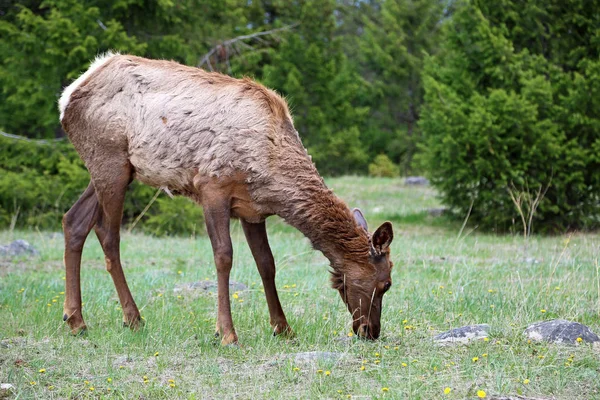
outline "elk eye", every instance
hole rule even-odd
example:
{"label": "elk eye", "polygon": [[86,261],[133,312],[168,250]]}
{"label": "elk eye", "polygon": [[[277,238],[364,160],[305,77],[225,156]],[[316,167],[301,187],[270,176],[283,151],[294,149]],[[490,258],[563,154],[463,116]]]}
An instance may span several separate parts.
{"label": "elk eye", "polygon": [[384,293],[388,291],[389,290],[391,286],[391,282],[389,281],[384,284],[383,291]]}

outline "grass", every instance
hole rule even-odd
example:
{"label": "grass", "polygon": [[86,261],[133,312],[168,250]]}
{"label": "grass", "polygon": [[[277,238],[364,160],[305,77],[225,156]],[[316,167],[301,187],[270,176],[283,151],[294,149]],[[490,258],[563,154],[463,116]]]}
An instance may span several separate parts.
{"label": "grass", "polygon": [[[393,287],[384,298],[381,339],[370,343],[347,336],[351,330],[350,317],[337,293],[329,287],[328,263],[298,232],[276,219],[268,221],[271,243],[278,267],[277,281],[284,310],[298,337],[291,340],[271,336],[267,309],[259,277],[238,222],[231,224],[235,252],[232,279],[248,286],[231,304],[241,347],[221,347],[213,337],[216,312],[216,295],[176,289],[182,284],[216,278],[208,238],[155,238],[134,233],[122,235],[122,255],[129,284],[147,325],[139,333],[122,328],[119,304],[97,240],[91,235],[84,251],[82,273],[84,316],[90,329],[86,336],[72,337],[62,321],[63,278],[61,234],[34,231],[0,232],[0,244],[22,237],[41,251],[38,257],[0,260],[0,383],[14,384],[17,398],[186,398],[369,398],[454,399],[477,398],[477,391],[485,391],[487,399],[500,394],[563,399],[600,397],[600,357],[598,349],[586,344],[570,346],[528,342],[521,332],[533,321],[562,318],[581,322],[600,333],[599,234],[586,234],[531,238],[526,244],[521,236],[498,236],[473,232],[457,237],[460,227],[426,215],[425,209],[439,206],[432,189],[404,187],[400,180],[347,177],[328,180],[328,184],[353,207],[361,207],[373,229],[386,218],[393,221],[395,229]],[[446,347],[436,346],[431,337],[449,328],[484,322],[492,325],[491,340]],[[294,354],[309,351],[336,352],[343,356],[338,360],[295,361]]]}

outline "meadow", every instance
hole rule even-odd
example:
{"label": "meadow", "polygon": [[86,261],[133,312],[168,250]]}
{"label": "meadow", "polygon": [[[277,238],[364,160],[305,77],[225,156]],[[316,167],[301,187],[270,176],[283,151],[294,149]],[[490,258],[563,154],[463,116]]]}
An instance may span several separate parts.
{"label": "meadow", "polygon": [[[330,288],[327,259],[314,250],[301,234],[275,217],[266,222],[277,267],[277,283],[283,308],[297,337],[290,339],[271,336],[262,285],[239,223],[233,220],[234,263],[231,279],[249,287],[232,294],[232,314],[241,345],[222,347],[214,337],[216,294],[188,288],[189,283],[216,280],[210,243],[206,236],[157,238],[133,232],[122,234],[122,258],[129,285],[145,320],[145,327],[137,332],[122,327],[122,316],[113,283],[104,268],[104,256],[94,234],[90,235],[83,255],[82,272],[83,312],[89,331],[84,335],[72,337],[62,319],[62,304],[64,295],[63,244],[62,233],[30,231],[0,231],[0,244],[23,238],[38,249],[40,256],[0,259],[0,383],[12,383],[15,391],[3,393],[7,398],[35,398],[244,399],[267,398],[439,399],[490,398],[509,395],[549,399],[600,399],[600,349],[586,343],[573,346],[531,342],[522,334],[529,323],[557,318],[581,322],[600,334],[600,234],[575,233],[559,236],[496,235],[427,215],[427,208],[441,207],[432,188],[405,186],[400,179],[346,177],[327,180],[329,186],[352,207],[361,207],[372,229],[387,219],[394,224],[392,289],[384,296],[381,339],[367,342],[352,335],[351,318],[337,292]],[[490,338],[465,345],[440,346],[433,341],[433,336],[450,328],[479,323],[491,324]],[[315,360],[297,355],[308,352],[328,352]]]}

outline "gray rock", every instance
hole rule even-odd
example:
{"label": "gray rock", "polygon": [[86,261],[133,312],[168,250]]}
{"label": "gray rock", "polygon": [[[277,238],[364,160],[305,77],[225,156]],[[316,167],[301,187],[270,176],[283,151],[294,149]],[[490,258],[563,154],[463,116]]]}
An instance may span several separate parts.
{"label": "gray rock", "polygon": [[3,256],[12,256],[10,257],[25,255],[39,255],[39,252],[32,246],[24,240],[18,240],[14,241],[8,245],[0,246],[0,255]]}
{"label": "gray rock", "polygon": [[[174,289],[176,292],[184,290],[198,290],[206,292],[217,292],[217,282],[215,281],[205,280],[191,283],[187,283],[182,285],[177,285]],[[240,282],[230,281],[229,284],[230,291],[235,292],[244,291],[248,289],[248,287]]]}
{"label": "gray rock", "polygon": [[342,354],[333,352],[324,352],[315,351],[311,352],[304,352],[300,353],[290,354],[289,357],[294,359],[297,362],[326,361],[327,362],[335,362],[342,358]]}
{"label": "gray rock", "polygon": [[524,333],[530,339],[538,341],[545,341],[557,343],[566,343],[573,344],[577,343],[577,338],[581,338],[583,342],[592,343],[600,341],[599,336],[594,333],[585,325],[578,323],[560,319],[545,321],[535,323],[528,326]]}
{"label": "gray rock", "polygon": [[488,337],[488,335],[491,327],[487,324],[479,324],[475,325],[464,326],[459,328],[455,328],[437,335],[433,339],[439,343],[461,343],[465,344],[473,340]]}
{"label": "gray rock", "polygon": [[427,209],[427,213],[432,216],[435,217],[439,217],[443,215],[447,212],[449,211],[447,210],[449,209],[441,207],[443,208],[431,208]]}
{"label": "gray rock", "polygon": [[405,185],[415,185],[428,186],[429,184],[429,180],[424,177],[420,176],[413,176],[409,177],[406,177],[404,181]]}

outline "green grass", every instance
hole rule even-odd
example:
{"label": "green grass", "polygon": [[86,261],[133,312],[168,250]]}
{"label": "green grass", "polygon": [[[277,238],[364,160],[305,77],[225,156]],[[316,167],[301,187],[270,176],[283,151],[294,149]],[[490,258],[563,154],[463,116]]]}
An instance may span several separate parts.
{"label": "green grass", "polygon": [[[61,235],[45,232],[0,232],[0,244],[22,237],[41,251],[39,257],[0,261],[0,383],[14,384],[17,398],[348,398],[475,399],[477,390],[484,390],[488,397],[504,394],[571,399],[600,398],[600,354],[591,345],[565,346],[528,342],[521,333],[530,322],[556,318],[578,321],[600,333],[598,264],[600,236],[595,234],[530,238],[527,244],[521,236],[495,236],[468,229],[458,238],[459,225],[445,224],[426,216],[425,209],[439,206],[432,189],[404,187],[400,180],[348,177],[328,180],[328,184],[353,207],[361,207],[373,229],[385,219],[392,219],[395,228],[393,286],[384,299],[381,340],[368,342],[349,337],[351,319],[336,291],[329,288],[328,262],[296,231],[276,219],[268,221],[271,243],[278,266],[277,280],[283,308],[298,337],[292,340],[271,337],[267,309],[258,274],[238,222],[231,224],[235,252],[232,279],[249,285],[232,303],[233,315],[241,347],[221,347],[213,337],[216,312],[216,296],[189,291],[174,291],[180,285],[216,277],[208,238],[155,238],[138,234],[122,234],[122,257],[130,286],[147,324],[139,333],[122,328],[118,301],[97,240],[91,234],[84,252],[82,279],[84,314],[89,330],[87,335],[73,338],[62,321],[63,276]],[[435,346],[431,337],[447,329],[473,323],[490,323],[492,330],[490,341],[446,347]],[[309,351],[337,352],[344,356],[338,361],[294,362],[293,354]],[[445,387],[453,390],[444,396]]]}

